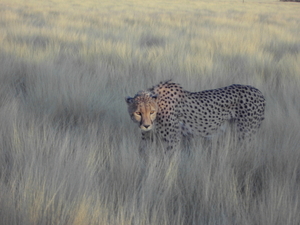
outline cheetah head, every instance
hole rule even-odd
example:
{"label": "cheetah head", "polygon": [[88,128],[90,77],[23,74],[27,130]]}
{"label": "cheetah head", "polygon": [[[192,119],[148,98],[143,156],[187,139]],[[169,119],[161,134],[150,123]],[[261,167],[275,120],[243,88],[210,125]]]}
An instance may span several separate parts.
{"label": "cheetah head", "polygon": [[134,98],[130,97],[125,98],[126,101],[128,106],[128,111],[133,121],[139,124],[139,128],[143,131],[150,131],[153,127],[153,122],[155,121],[158,109],[158,106],[156,102],[157,98],[157,96],[150,92],[146,91],[140,91],[133,97]]}

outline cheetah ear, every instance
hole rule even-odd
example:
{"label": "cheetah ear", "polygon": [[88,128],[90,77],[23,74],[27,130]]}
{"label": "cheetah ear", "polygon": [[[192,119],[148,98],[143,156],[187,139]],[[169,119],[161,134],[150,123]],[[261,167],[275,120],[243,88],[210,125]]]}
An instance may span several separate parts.
{"label": "cheetah ear", "polygon": [[132,104],[134,99],[133,98],[128,96],[129,97],[125,97],[125,100],[127,104]]}
{"label": "cheetah ear", "polygon": [[158,95],[156,94],[154,95],[153,93],[151,96],[155,101],[157,99]]}

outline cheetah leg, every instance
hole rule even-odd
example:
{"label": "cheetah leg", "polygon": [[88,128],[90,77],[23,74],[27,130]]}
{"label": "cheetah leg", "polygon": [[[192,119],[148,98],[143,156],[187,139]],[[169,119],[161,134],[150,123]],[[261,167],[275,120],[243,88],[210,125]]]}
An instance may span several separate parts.
{"label": "cheetah leg", "polygon": [[175,126],[169,133],[165,139],[165,146],[166,152],[172,152],[178,148],[179,146],[180,141],[182,136],[181,134],[181,130],[180,130],[179,126]]}
{"label": "cheetah leg", "polygon": [[141,143],[140,141],[139,150],[140,155],[145,155],[145,153],[148,148],[152,142],[151,139],[152,139],[151,136],[152,136],[150,132],[142,132]]}

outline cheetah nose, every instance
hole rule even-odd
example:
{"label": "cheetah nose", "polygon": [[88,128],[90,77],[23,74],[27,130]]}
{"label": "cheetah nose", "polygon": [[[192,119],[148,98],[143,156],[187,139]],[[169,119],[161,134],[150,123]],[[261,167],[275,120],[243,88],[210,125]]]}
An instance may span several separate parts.
{"label": "cheetah nose", "polygon": [[146,128],[149,128],[151,126],[149,125],[142,125]]}

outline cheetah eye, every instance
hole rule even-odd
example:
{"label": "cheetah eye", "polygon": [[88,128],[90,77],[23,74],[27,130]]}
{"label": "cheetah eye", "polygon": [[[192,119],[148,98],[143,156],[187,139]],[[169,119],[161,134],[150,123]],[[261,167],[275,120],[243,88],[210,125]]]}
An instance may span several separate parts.
{"label": "cheetah eye", "polygon": [[135,112],[135,114],[140,116],[141,114],[141,112]]}
{"label": "cheetah eye", "polygon": [[154,114],[156,112],[153,110],[149,112],[151,113],[149,114]]}

